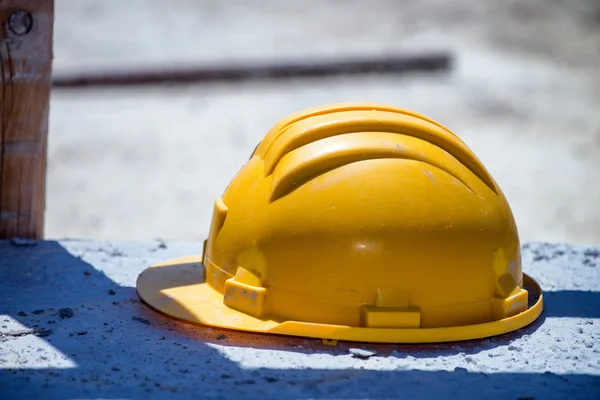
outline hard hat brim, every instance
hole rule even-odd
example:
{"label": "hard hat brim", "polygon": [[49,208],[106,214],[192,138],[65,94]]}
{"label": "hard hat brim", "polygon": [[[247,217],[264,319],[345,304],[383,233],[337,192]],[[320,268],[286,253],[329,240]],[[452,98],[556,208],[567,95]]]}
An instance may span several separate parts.
{"label": "hard hat brim", "polygon": [[333,325],[294,321],[286,321],[256,318],[223,305],[223,295],[215,290],[205,282],[201,256],[191,256],[174,259],[150,266],[139,275],[137,282],[137,291],[140,298],[148,305],[166,316],[196,325],[205,325],[222,328],[252,332],[348,341],[382,343],[428,343],[458,341],[478,339],[499,335],[517,330],[534,322],[540,315],[543,309],[543,297],[541,288],[532,278],[524,274],[524,287],[529,293],[529,304],[527,310],[514,316],[496,321],[473,325],[436,328],[370,328]]}

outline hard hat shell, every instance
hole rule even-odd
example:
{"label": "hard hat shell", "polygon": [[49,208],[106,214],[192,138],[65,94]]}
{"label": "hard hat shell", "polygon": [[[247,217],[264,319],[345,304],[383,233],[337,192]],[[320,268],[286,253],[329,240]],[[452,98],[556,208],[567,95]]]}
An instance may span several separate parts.
{"label": "hard hat shell", "polygon": [[[138,290],[145,301],[166,313],[192,322],[245,330],[336,339],[382,342],[427,342],[479,338],[518,329],[538,318],[542,308],[541,291],[535,282],[522,274],[519,238],[509,204],[495,181],[470,149],[453,133],[425,116],[386,105],[349,103],[332,105],[301,111],[275,124],[214,205],[213,216],[203,255],[204,276],[176,291],[163,287],[170,279],[165,268],[149,268],[150,274],[140,276]],[[191,259],[163,265],[177,265],[196,277],[201,269]]]}

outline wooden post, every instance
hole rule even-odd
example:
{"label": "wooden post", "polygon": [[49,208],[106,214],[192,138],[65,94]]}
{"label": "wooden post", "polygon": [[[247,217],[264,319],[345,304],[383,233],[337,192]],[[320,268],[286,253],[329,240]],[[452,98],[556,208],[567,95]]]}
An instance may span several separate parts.
{"label": "wooden post", "polygon": [[54,5],[54,0],[0,0],[0,141],[0,238],[20,237],[25,238],[42,238],[44,225],[46,162],[48,119],[51,76]]}

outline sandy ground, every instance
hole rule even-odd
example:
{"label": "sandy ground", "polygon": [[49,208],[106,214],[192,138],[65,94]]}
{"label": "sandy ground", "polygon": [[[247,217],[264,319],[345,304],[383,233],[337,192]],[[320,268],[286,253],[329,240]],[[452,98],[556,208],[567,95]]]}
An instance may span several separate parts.
{"label": "sandy ground", "polygon": [[511,204],[523,240],[561,241],[584,244],[600,244],[600,21],[600,5],[592,0],[550,1],[351,1],[256,1],[56,0],[55,75],[102,69],[138,68],[143,66],[233,62],[237,60],[312,59],[444,49],[451,49],[456,56],[454,68],[448,74],[299,80],[131,89],[79,90],[54,90],[51,104],[46,235],[51,238],[154,239],[202,240],[207,233],[213,203],[268,129],[284,115],[306,107],[337,101],[378,101],[408,108],[435,118],[458,134],[477,154],[497,180]]}

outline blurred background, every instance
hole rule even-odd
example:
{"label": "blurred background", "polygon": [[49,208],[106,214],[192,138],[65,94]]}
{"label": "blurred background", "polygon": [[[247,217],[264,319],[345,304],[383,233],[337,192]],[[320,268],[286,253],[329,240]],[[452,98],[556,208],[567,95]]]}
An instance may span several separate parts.
{"label": "blurred background", "polygon": [[360,59],[381,59],[409,54],[449,53],[452,65],[445,70],[246,80],[230,82],[215,80],[174,85],[55,87],[51,97],[46,224],[46,237],[127,240],[166,239],[196,241],[206,238],[214,202],[271,126],[288,114],[310,106],[343,101],[370,101],[387,103],[422,113],[446,125],[469,145],[496,179],[511,204],[523,241],[556,241],[600,245],[600,2],[596,0],[321,0],[56,0],[54,59],[54,78],[68,82],[72,76],[181,68],[242,66],[246,64],[314,63]]}

